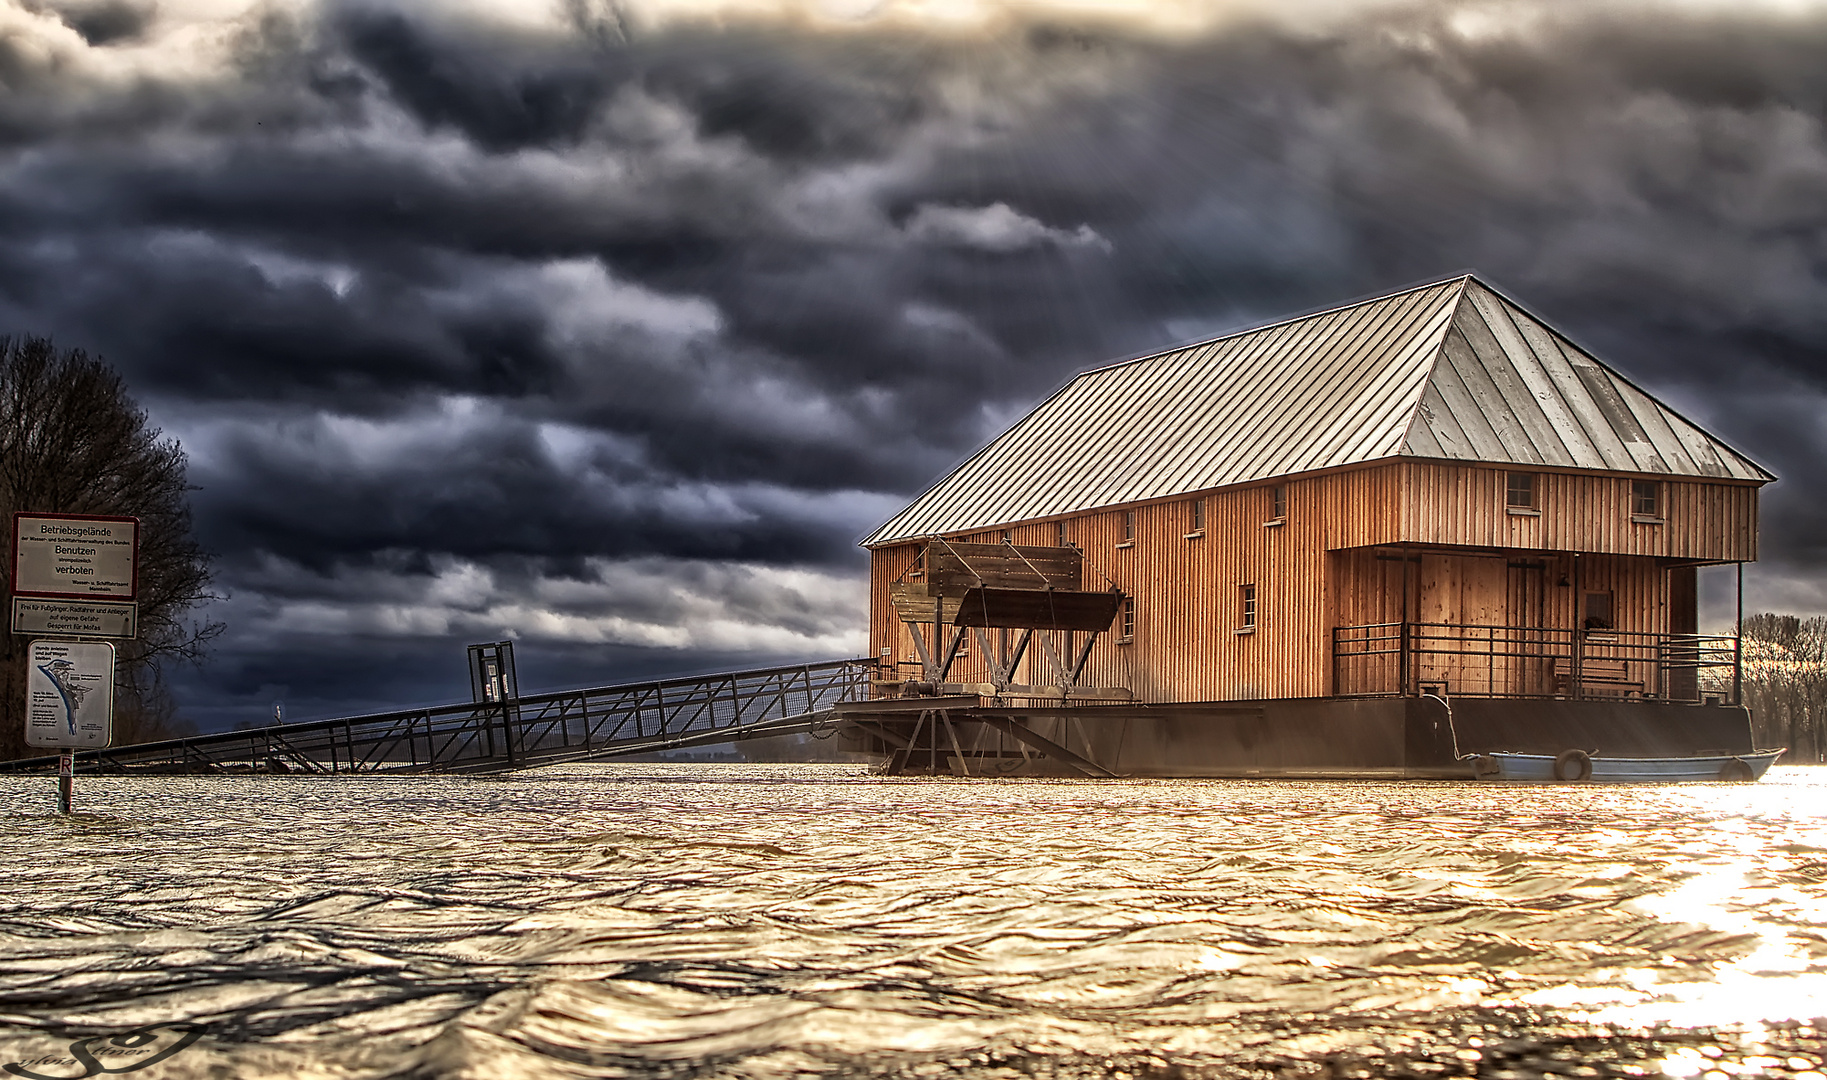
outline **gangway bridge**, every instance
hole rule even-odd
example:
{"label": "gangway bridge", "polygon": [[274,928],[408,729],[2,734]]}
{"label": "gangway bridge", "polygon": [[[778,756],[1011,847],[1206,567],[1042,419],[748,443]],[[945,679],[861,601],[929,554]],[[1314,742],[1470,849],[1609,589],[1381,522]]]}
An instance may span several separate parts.
{"label": "gangway bridge", "polygon": [[[535,766],[629,756],[657,751],[835,729],[835,706],[867,697],[874,664],[865,658],[833,661],[519,696],[496,681],[470,702],[306,722],[289,723],[76,753],[78,768],[85,772],[249,772],[318,774],[495,773]],[[57,756],[0,762],[0,772],[55,771]]]}

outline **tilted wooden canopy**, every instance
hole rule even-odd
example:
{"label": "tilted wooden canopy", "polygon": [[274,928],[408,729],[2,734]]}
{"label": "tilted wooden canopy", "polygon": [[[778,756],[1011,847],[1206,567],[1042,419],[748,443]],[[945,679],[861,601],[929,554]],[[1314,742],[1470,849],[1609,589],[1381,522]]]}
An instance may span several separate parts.
{"label": "tilted wooden canopy", "polygon": [[868,547],[1012,524],[1360,463],[1405,458],[1606,471],[1762,483],[1775,478],[1478,279],[1466,275],[1087,372],[1075,378],[863,541]]}
{"label": "tilted wooden canopy", "polygon": [[957,626],[994,628],[1104,631],[1109,629],[1125,598],[1120,591],[1091,592],[1085,591],[1017,589],[982,587],[969,590],[962,599],[954,621]]}
{"label": "tilted wooden canopy", "polygon": [[891,589],[891,601],[900,620],[925,625],[935,622],[964,627],[1101,631],[1109,629],[1124,598],[1120,591],[1083,591],[1083,555],[1077,548],[968,543],[934,540],[926,546],[922,559],[923,582],[896,582]]}
{"label": "tilted wooden canopy", "polygon": [[984,586],[1017,589],[1080,589],[1083,581],[1083,554],[1078,548],[1072,547],[971,543],[938,540],[928,544],[924,554],[924,566],[928,588],[936,595],[959,597],[971,589]]}

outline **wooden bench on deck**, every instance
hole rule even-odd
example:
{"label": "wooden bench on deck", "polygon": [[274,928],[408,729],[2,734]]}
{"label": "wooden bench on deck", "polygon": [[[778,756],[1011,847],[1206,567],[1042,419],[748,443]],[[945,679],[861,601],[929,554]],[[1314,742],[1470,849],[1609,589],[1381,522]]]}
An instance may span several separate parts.
{"label": "wooden bench on deck", "polygon": [[[1621,659],[1588,657],[1583,659],[1581,666],[1581,688],[1586,693],[1615,691],[1619,696],[1644,695],[1644,682],[1629,678],[1629,662]],[[1555,692],[1560,695],[1570,692],[1572,685],[1572,663],[1570,658],[1561,657],[1554,659],[1553,668]]]}

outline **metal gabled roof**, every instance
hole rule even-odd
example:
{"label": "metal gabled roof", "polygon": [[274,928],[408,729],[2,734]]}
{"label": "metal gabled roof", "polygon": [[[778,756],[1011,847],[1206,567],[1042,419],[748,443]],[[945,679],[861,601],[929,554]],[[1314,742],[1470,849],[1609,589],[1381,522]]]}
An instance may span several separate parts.
{"label": "metal gabled roof", "polygon": [[1476,278],[1466,278],[1464,294],[1443,340],[1441,353],[1402,451],[1404,456],[1766,482],[1776,477],[1654,398]]}
{"label": "metal gabled roof", "polygon": [[1407,457],[1768,481],[1771,475],[1653,398],[1469,274],[1091,371],[1075,378],[864,540],[864,547],[1008,524],[1383,459]]}

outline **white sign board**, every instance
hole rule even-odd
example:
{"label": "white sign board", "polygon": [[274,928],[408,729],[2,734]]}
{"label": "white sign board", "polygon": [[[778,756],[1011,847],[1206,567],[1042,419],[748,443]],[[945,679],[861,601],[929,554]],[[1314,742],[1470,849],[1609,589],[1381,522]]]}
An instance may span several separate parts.
{"label": "white sign board", "polygon": [[40,640],[30,643],[27,660],[26,744],[35,747],[89,749],[104,748],[111,744],[115,656],[114,645],[104,642],[75,642]]}
{"label": "white sign board", "polygon": [[55,598],[134,600],[137,592],[136,558],[138,519],[23,513],[14,514],[14,559],[13,594]]}
{"label": "white sign board", "polygon": [[137,637],[137,602],[79,601],[15,597],[12,602],[12,630],[13,634],[34,635],[50,634],[83,637],[105,637],[131,639]]}

